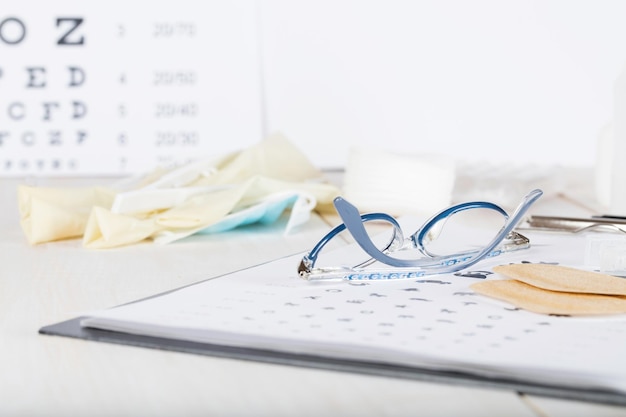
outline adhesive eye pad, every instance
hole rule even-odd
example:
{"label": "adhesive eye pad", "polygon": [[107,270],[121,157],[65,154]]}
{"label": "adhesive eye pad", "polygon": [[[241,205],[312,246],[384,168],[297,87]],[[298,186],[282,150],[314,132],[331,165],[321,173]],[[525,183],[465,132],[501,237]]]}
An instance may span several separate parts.
{"label": "adhesive eye pad", "polygon": [[620,296],[574,293],[545,290],[516,280],[490,280],[476,283],[470,286],[477,293],[505,301],[517,307],[537,313],[543,314],[566,315],[597,315],[626,313],[626,297]]}
{"label": "adhesive eye pad", "polygon": [[542,289],[574,293],[600,294],[607,295],[626,295],[626,279],[605,274],[557,265],[543,264],[511,264],[493,267],[493,271],[508,277]]}
{"label": "adhesive eye pad", "polygon": [[513,279],[503,280],[488,280],[473,284],[471,288],[478,293],[484,295],[505,301],[518,307],[541,314],[574,315],[593,315],[626,313],[626,279],[604,274],[557,265],[541,264],[511,264],[493,267],[493,271]]}
{"label": "adhesive eye pad", "polygon": [[569,315],[573,316],[586,315],[615,314],[626,313],[626,297],[621,296],[573,293],[545,290],[511,279],[505,280],[496,280],[477,282],[470,287],[477,293],[502,300],[521,308],[537,313],[546,314]]}

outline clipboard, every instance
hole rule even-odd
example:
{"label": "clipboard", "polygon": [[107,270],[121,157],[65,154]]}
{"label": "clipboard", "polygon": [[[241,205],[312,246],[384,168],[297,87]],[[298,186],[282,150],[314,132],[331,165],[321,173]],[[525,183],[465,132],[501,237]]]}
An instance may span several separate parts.
{"label": "clipboard", "polygon": [[[40,334],[66,337],[147,348],[274,364],[420,381],[518,392],[522,394],[615,405],[626,406],[626,393],[617,388],[595,386],[591,384],[576,386],[553,378],[551,382],[538,378],[531,379],[515,374],[497,373],[485,374],[453,367],[434,369],[425,362],[406,363],[398,361],[382,361],[379,356],[349,357],[315,351],[289,350],[268,345],[213,343],[213,337],[197,341],[122,332],[83,326],[83,316],[43,327],[39,330]],[[302,279],[295,278],[288,286],[283,276],[272,271],[293,270],[299,255],[293,255],[221,276],[212,278],[129,303],[129,307],[142,302],[156,304],[192,293],[214,308],[219,308],[206,298],[207,294],[226,299],[233,300],[230,291],[254,287],[251,296],[258,301],[264,288],[271,288],[278,294],[288,294],[291,298],[295,288],[301,288]],[[457,284],[436,280],[416,280],[410,285],[420,286],[419,297],[410,299],[420,300],[429,293],[433,294],[438,291],[449,293],[458,305],[475,304],[466,302],[467,292],[457,292]],[[405,280],[397,287],[382,287],[371,290],[366,287],[348,285],[349,290],[342,293],[352,301],[352,297],[371,296],[372,303],[378,303],[383,292],[401,289],[402,297],[412,297],[415,292],[409,291]],[[314,287],[304,293],[296,291],[304,309],[306,303],[317,303],[308,291],[322,292],[330,297],[328,303],[338,303],[338,293],[331,287]],[[556,246],[555,253],[576,256],[577,252],[570,248],[578,244],[568,239]],[[550,254],[546,246],[538,245],[538,249],[516,255],[525,259],[537,255],[542,259]],[[294,309],[287,303],[283,303],[282,309]],[[358,303],[355,308],[360,311],[365,304]],[[265,309],[264,304],[254,308]],[[554,236],[545,236],[552,241]],[[275,302],[272,308],[279,308]],[[436,303],[438,309],[444,306]],[[540,338],[544,333],[536,333]],[[506,314],[519,314],[512,311]]]}
{"label": "clipboard", "polygon": [[82,327],[80,323],[84,317],[77,317],[72,319],[43,327],[39,330],[40,334],[81,339],[92,341],[179,352],[223,358],[261,362],[271,364],[311,368],[331,371],[414,380],[426,382],[514,391],[520,394],[615,405],[626,406],[626,395],[614,391],[582,389],[522,382],[511,379],[482,377],[463,372],[435,371],[429,369],[344,359],[337,359],[305,354],[295,354],[247,347],[245,348],[186,341],[164,338],[129,334],[118,332]]}

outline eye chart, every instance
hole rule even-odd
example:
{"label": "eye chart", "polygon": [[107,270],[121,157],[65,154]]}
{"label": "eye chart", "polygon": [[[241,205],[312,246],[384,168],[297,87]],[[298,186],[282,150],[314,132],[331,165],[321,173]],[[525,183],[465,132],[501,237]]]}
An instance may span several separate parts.
{"label": "eye chart", "polygon": [[34,1],[14,2],[3,6],[0,12],[0,176],[22,176],[115,175],[149,171],[159,165],[169,166],[199,157],[223,154],[255,143],[262,138],[259,64],[254,1],[219,2],[159,1],[146,3],[115,1],[96,3],[61,0],[56,2]]}
{"label": "eye chart", "polygon": [[626,341],[625,315],[593,316],[557,316],[532,313],[499,301],[480,296],[470,288],[471,284],[487,279],[501,279],[491,270],[494,265],[516,262],[575,264],[584,252],[583,239],[535,233],[530,237],[536,246],[483,261],[474,270],[404,280],[336,282],[329,281],[307,282],[297,276],[296,267],[302,255],[284,258],[152,298],[95,313],[81,322],[83,326],[128,333],[227,346],[259,349],[282,353],[308,354],[323,357],[453,371],[509,378],[533,383],[584,388],[604,388],[626,393],[626,363],[621,359]]}

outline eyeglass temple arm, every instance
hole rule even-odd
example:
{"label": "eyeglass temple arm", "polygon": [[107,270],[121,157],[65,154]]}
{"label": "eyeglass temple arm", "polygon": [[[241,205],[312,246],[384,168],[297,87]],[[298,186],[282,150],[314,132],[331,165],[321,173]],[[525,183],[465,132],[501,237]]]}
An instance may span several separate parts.
{"label": "eyeglass temple arm", "polygon": [[[341,232],[346,229],[346,225],[342,223],[338,225],[325,235],[308,254],[304,256],[298,268],[298,272],[303,273],[308,273],[314,267],[318,254],[327,243]],[[386,213],[369,213],[360,215],[361,222],[365,222],[373,220],[381,220],[390,223],[394,228],[394,233],[387,247],[391,246],[395,242],[399,239],[403,240],[402,232],[399,225],[395,219]]]}
{"label": "eyeglass temple arm", "polygon": [[396,259],[381,252],[374,244],[369,237],[361,220],[358,209],[346,200],[341,197],[337,197],[333,202],[336,209],[343,221],[343,223],[352,235],[355,240],[368,255],[386,264],[402,267],[409,267],[413,265],[411,260]]}

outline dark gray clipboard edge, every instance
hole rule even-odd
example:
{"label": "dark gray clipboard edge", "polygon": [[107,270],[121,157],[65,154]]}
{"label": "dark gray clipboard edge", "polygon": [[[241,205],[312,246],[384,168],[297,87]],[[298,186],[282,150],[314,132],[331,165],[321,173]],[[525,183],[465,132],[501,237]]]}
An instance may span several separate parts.
{"label": "dark gray clipboard edge", "polygon": [[461,372],[440,371],[395,365],[321,357],[312,355],[288,353],[251,348],[243,348],[184,341],[179,340],[129,334],[82,327],[80,323],[84,317],[78,317],[62,322],[43,327],[39,330],[39,334],[61,336],[117,344],[235,359],[353,373],[416,380],[430,382],[514,391],[524,394],[606,404],[626,406],[626,394],[609,391],[582,389],[530,383],[501,378],[489,378]]}

